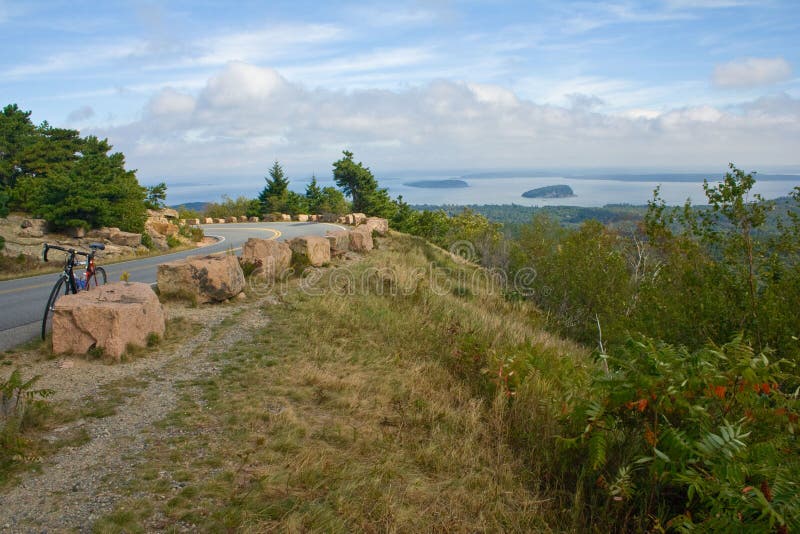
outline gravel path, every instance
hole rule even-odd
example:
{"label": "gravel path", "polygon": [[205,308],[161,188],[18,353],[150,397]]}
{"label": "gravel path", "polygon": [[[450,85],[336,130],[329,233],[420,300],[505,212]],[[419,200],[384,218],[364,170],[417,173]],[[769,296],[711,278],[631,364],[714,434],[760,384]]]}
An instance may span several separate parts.
{"label": "gravel path", "polygon": [[[58,433],[70,427],[80,426],[87,431],[91,439],[81,446],[64,448],[43,462],[41,473],[25,473],[19,485],[0,491],[0,529],[4,532],[90,532],[94,521],[113,510],[122,493],[120,489],[133,475],[136,465],[150,441],[160,439],[170,429],[159,429],[152,424],[162,419],[175,407],[180,393],[177,384],[219,372],[211,357],[266,325],[268,321],[260,302],[249,300],[221,305],[190,308],[173,305],[164,306],[169,318],[183,317],[190,323],[201,325],[199,331],[175,347],[165,347],[127,364],[111,365],[79,359],[64,361],[35,361],[35,355],[23,353],[15,363],[21,366],[26,376],[43,375],[37,387],[52,388],[56,392],[51,402],[79,405],[99,392],[104,384],[127,378],[148,381],[145,387],[134,390],[115,415],[97,419],[78,420],[54,431]],[[233,325],[222,320],[236,315]]]}

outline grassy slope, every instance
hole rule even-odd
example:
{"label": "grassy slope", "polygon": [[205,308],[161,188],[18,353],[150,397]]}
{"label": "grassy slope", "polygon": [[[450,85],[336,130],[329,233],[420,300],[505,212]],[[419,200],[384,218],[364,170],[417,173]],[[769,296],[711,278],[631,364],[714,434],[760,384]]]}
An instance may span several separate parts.
{"label": "grassy slope", "polygon": [[[582,381],[585,352],[571,344],[541,332],[535,311],[462,280],[476,269],[454,263],[445,253],[420,240],[396,235],[362,261],[329,271],[311,292],[292,287],[276,305],[258,301],[272,321],[268,329],[218,355],[220,372],[185,387],[182,404],[161,424],[166,438],[153,441],[124,502],[95,526],[98,531],[198,528],[204,530],[241,529],[247,531],[541,531],[564,526],[565,517],[537,487],[548,451],[541,446],[555,429],[551,408],[565,403],[560,392]],[[492,379],[499,362],[520,362],[535,368],[516,390],[515,413],[510,413],[504,386],[496,388]],[[513,444],[525,446],[526,454],[514,453]]]}

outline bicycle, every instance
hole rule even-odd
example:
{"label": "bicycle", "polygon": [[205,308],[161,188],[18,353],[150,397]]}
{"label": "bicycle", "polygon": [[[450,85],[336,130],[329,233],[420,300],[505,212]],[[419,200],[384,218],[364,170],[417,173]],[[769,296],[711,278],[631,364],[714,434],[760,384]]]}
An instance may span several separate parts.
{"label": "bicycle", "polygon": [[[98,243],[93,243],[89,245],[91,252],[87,252],[44,243],[42,255],[43,261],[48,262],[48,252],[53,249],[67,253],[65,260],[63,271],[56,282],[50,294],[43,316],[41,336],[44,340],[52,318],[56,300],[63,294],[76,294],[80,291],[90,289],[107,283],[107,275],[103,268],[95,264],[95,256],[98,251],[105,249],[105,245]],[[82,276],[76,277],[74,271],[74,267],[87,267]],[[85,261],[76,260],[77,255],[86,257]]]}

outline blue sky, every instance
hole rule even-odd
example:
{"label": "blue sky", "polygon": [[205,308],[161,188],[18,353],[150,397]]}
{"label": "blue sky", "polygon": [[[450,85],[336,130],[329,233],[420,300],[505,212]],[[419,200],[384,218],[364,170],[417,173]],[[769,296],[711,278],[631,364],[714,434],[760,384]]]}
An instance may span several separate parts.
{"label": "blue sky", "polygon": [[14,103],[33,112],[33,119],[109,138],[144,183],[234,180],[251,175],[262,176],[275,158],[293,175],[326,174],[345,147],[378,172],[536,168],[618,168],[683,171],[723,171],[728,161],[760,171],[800,170],[800,1],[683,0],[589,2],[437,1],[401,2],[222,2],[202,0],[187,2],[0,1],[0,104]]}

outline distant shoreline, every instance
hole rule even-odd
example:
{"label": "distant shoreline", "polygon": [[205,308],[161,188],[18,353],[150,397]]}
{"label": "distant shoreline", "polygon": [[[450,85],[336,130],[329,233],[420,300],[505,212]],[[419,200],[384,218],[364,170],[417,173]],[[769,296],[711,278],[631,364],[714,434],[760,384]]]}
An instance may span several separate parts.
{"label": "distant shoreline", "polygon": [[435,189],[457,189],[470,187],[468,183],[462,180],[456,179],[444,179],[442,180],[423,180],[404,183],[403,185],[409,187]]}

